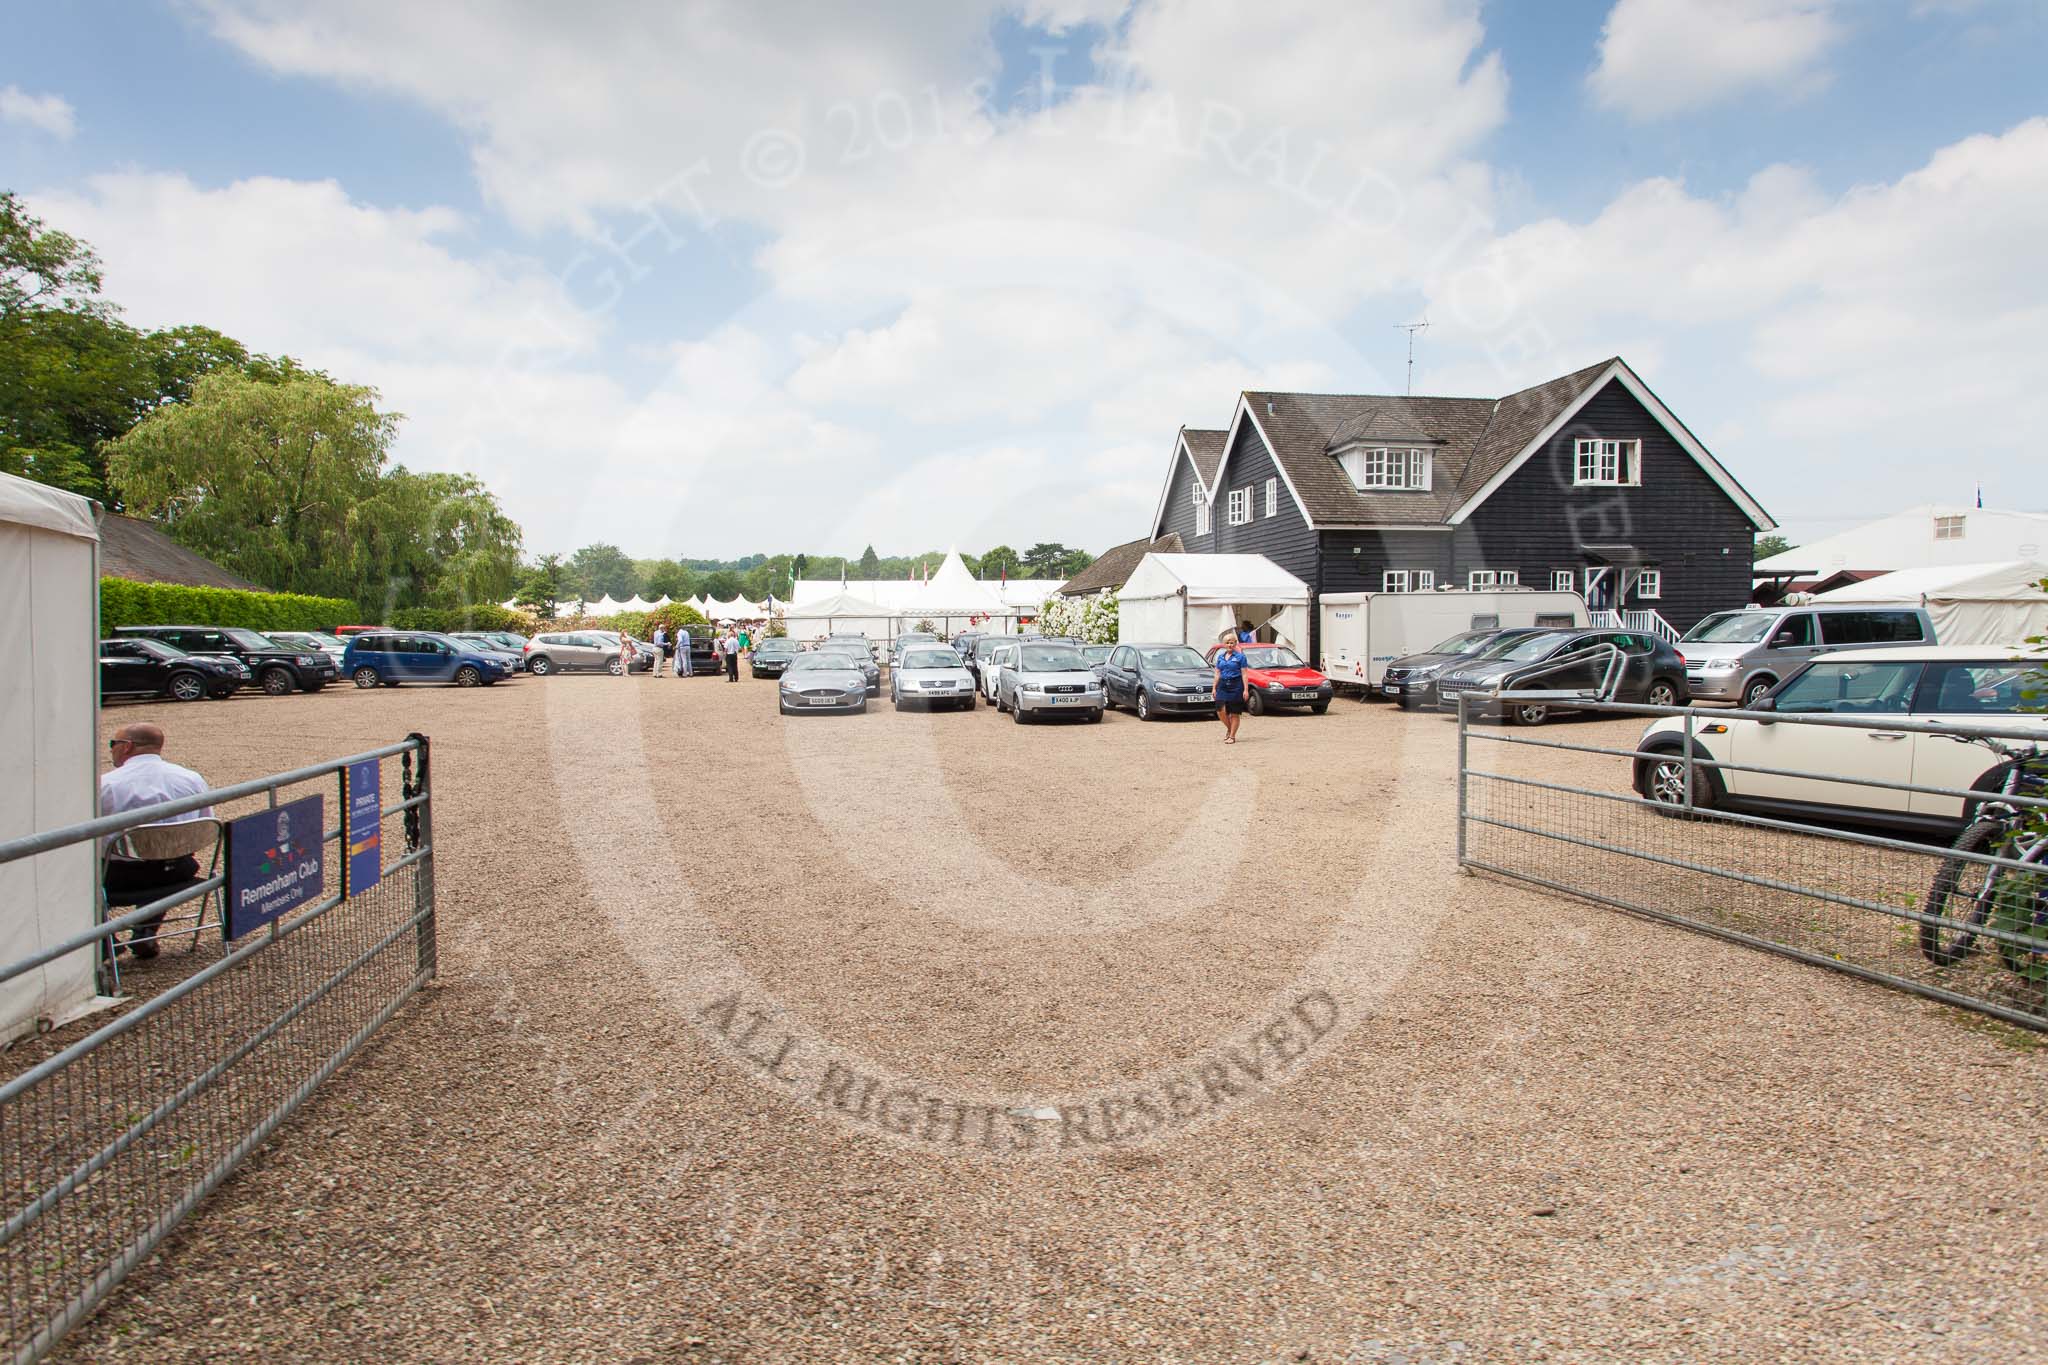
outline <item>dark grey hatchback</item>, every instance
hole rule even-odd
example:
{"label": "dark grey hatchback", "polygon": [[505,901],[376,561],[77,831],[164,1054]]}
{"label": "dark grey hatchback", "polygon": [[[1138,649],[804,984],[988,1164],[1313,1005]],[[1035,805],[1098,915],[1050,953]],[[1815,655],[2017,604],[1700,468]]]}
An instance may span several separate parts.
{"label": "dark grey hatchback", "polygon": [[[1540,725],[1553,716],[1574,709],[1569,700],[1520,701],[1500,699],[1495,693],[1504,678],[1536,671],[1541,664],[1564,660],[1596,645],[1613,644],[1622,652],[1623,670],[1612,701],[1666,706],[1684,704],[1688,698],[1683,661],[1670,644],[1646,632],[1595,630],[1543,630],[1525,636],[1498,655],[1459,664],[1438,675],[1437,708],[1455,711],[1460,696],[1469,696],[1468,707],[1473,716],[1498,715],[1519,725]],[[1517,678],[1516,685],[1530,690],[1590,692],[1602,683],[1609,656],[1589,654],[1544,677]]]}
{"label": "dark grey hatchback", "polygon": [[1113,648],[1100,669],[1107,707],[1112,708],[1129,706],[1143,721],[1169,714],[1210,714],[1214,712],[1214,671],[1198,652],[1186,644],[1163,642],[1154,644],[1121,644]]}

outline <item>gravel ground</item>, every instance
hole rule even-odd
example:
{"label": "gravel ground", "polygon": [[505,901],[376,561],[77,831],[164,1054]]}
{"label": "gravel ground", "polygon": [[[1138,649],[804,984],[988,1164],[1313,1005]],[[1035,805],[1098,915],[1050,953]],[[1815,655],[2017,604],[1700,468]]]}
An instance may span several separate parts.
{"label": "gravel ground", "polygon": [[[2032,1039],[1879,987],[1453,868],[1454,725],[1343,701],[1326,717],[1249,718],[1234,749],[1212,723],[1017,726],[993,713],[777,718],[769,682],[558,676],[473,693],[421,688],[163,709],[175,757],[226,783],[423,730],[435,739],[442,976],[64,1344],[64,1359],[371,1358],[610,1360],[1968,1360],[2048,1358],[2048,1236],[2043,1233],[2048,1056]],[[1564,780],[1619,785],[1616,760],[1558,754]],[[1556,732],[1625,743],[1636,724],[1599,721]]]}

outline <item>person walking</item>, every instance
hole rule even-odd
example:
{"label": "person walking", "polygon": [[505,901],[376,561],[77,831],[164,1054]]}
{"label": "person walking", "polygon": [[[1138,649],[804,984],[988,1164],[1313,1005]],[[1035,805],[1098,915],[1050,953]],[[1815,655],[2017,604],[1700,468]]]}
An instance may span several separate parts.
{"label": "person walking", "polygon": [[676,633],[674,669],[676,677],[692,676],[693,666],[690,658],[692,637],[687,626],[679,626]]}
{"label": "person walking", "polygon": [[1212,658],[1214,670],[1214,693],[1218,710],[1218,717],[1225,729],[1225,744],[1234,744],[1246,704],[1245,680],[1243,675],[1246,659],[1239,642],[1233,638],[1226,638]]}
{"label": "person walking", "polygon": [[721,644],[724,655],[725,668],[728,682],[737,682],[739,666],[739,637],[733,629],[729,627]]}
{"label": "person walking", "polygon": [[653,636],[653,641],[658,657],[655,672],[657,676],[663,675],[666,671],[673,654],[673,645],[669,638],[666,623],[657,623]]}
{"label": "person walking", "polygon": [[[99,814],[112,815],[199,794],[209,790],[209,783],[197,772],[162,759],[166,733],[155,724],[139,723],[121,727],[108,743],[113,768],[99,778]],[[112,906],[124,908],[148,904],[200,879],[198,860],[190,855],[168,860],[134,860],[111,855],[105,862],[104,889]],[[156,939],[163,912],[131,928],[125,947],[138,959],[152,959],[160,955]],[[213,818],[213,809],[208,807],[166,818],[165,824]]]}
{"label": "person walking", "polygon": [[630,677],[631,670],[636,654],[632,637],[622,630],[619,634],[619,651],[620,673],[622,677]]}

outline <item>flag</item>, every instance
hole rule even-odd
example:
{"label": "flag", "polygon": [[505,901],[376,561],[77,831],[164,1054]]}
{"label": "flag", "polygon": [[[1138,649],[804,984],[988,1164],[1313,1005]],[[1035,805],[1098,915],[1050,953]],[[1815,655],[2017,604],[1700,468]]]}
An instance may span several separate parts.
{"label": "flag", "polygon": [[1976,507],[1981,510],[1983,507],[1983,494],[1981,482],[1976,486]]}

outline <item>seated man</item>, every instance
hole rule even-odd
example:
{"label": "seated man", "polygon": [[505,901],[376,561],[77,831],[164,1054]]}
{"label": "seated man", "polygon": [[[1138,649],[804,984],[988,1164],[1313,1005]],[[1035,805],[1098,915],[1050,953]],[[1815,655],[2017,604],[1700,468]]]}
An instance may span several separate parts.
{"label": "seated man", "polygon": [[[109,742],[114,769],[100,777],[99,806],[102,816],[137,809],[206,792],[210,785],[195,771],[163,760],[164,731],[154,724],[138,723],[122,727]],[[116,857],[107,860],[104,883],[109,905],[134,907],[152,902],[200,879],[199,865],[194,857],[144,861]],[[127,945],[138,959],[156,958],[159,950],[155,941],[162,914],[133,927]],[[166,824],[212,818],[211,807],[166,818]]]}

